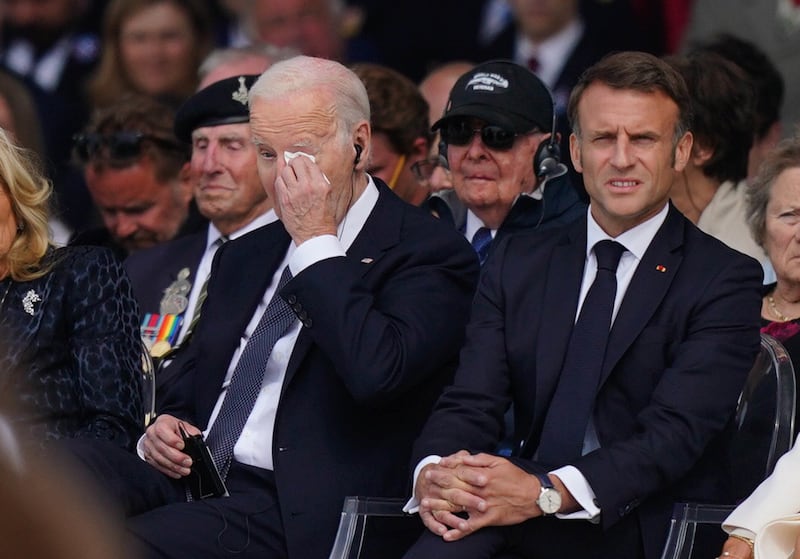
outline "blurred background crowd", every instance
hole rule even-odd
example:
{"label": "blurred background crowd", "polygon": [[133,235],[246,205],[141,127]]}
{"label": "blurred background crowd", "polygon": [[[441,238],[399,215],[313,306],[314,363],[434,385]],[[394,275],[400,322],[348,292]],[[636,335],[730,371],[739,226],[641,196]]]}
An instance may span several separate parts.
{"label": "blurred background crowd", "polygon": [[[57,208],[54,225],[56,239],[62,242],[101,224],[80,165],[76,165],[74,136],[86,128],[93,114],[112,107],[127,95],[147,96],[173,109],[198,88],[200,65],[213,50],[264,43],[348,63],[370,62],[392,68],[416,83],[441,64],[454,60],[475,62],[495,58],[509,58],[532,69],[552,91],[561,117],[571,88],[581,71],[611,50],[643,50],[660,56],[680,52],[723,31],[756,44],[781,74],[787,91],[781,109],[784,136],[789,134],[798,114],[790,100],[797,98],[800,83],[797,60],[800,55],[800,8],[794,0],[457,0],[388,2],[365,0],[0,0],[0,124],[22,144],[41,154],[55,187]],[[566,119],[560,118],[561,136],[566,136]],[[88,156],[85,142],[78,158]],[[772,97],[773,111],[782,100]]]}

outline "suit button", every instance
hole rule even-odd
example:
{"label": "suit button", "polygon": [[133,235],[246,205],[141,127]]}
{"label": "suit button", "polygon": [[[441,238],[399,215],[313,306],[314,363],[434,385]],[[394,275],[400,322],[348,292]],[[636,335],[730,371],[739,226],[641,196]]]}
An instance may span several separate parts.
{"label": "suit button", "polygon": [[299,303],[293,303],[292,305],[291,303],[291,308],[296,312],[294,313],[299,313],[302,309],[302,305]]}
{"label": "suit button", "polygon": [[313,324],[313,322],[311,318],[307,318],[307,319],[301,321],[303,325],[307,328],[311,328]]}
{"label": "suit button", "polygon": [[302,321],[306,321],[307,317],[308,319],[308,315],[307,311],[303,310],[298,313],[298,318]]}
{"label": "suit button", "polygon": [[292,294],[287,297],[287,301],[290,305],[294,305],[297,301],[297,299],[296,295]]}

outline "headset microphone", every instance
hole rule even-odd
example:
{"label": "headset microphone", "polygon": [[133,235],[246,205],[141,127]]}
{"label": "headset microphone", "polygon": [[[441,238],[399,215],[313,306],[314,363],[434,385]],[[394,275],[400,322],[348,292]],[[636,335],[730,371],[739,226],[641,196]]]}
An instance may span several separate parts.
{"label": "headset microphone", "polygon": [[554,108],[553,115],[553,122],[550,137],[547,142],[541,143],[534,157],[534,169],[537,177],[540,181],[553,179],[564,175],[568,172],[568,168],[560,160],[560,149],[556,139],[556,117]]}

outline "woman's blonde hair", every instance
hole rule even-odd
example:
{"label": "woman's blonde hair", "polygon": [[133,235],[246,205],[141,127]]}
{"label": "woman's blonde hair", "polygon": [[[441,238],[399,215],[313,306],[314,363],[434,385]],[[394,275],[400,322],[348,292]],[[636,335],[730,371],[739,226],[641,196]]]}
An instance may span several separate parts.
{"label": "woman's blonde hair", "polygon": [[7,256],[9,274],[15,281],[27,281],[44,275],[49,269],[49,264],[42,260],[51,245],[48,221],[52,188],[51,183],[43,175],[39,162],[32,152],[14,144],[4,130],[0,129],[0,186],[10,198],[12,210],[16,218],[18,230]]}

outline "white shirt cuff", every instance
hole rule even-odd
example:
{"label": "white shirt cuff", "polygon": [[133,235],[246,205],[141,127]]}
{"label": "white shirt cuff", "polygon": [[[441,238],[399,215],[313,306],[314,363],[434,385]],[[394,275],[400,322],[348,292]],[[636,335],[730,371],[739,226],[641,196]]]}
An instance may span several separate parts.
{"label": "white shirt cuff", "polygon": [[442,457],[437,455],[431,455],[422,459],[415,468],[413,478],[412,496],[405,505],[402,510],[408,514],[416,514],[419,509],[419,502],[416,498],[416,488],[418,476],[423,468],[429,464],[437,464],[441,461]]}
{"label": "white shirt cuff", "polygon": [[601,510],[597,505],[595,500],[596,496],[588,482],[581,472],[573,466],[564,466],[549,473],[558,477],[569,491],[573,497],[583,509],[569,514],[557,514],[556,516],[561,519],[576,520],[588,520],[594,523],[598,523],[600,519]]}
{"label": "white shirt cuff", "polygon": [[305,241],[294,250],[289,260],[289,268],[293,276],[295,276],[311,265],[322,260],[334,257],[345,256],[346,253],[339,240],[335,235],[322,235]]}

